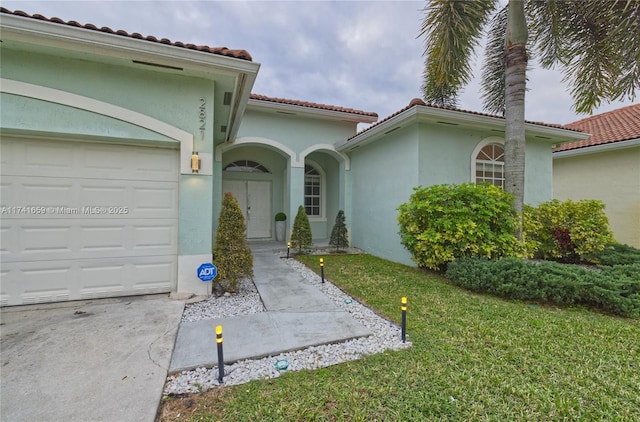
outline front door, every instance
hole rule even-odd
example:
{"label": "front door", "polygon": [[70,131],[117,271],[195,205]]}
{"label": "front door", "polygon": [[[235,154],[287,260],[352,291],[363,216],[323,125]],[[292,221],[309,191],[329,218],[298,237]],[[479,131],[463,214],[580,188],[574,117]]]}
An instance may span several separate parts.
{"label": "front door", "polygon": [[271,181],[252,181],[230,180],[223,180],[223,192],[231,192],[237,200],[245,218],[247,225],[247,238],[271,238]]}

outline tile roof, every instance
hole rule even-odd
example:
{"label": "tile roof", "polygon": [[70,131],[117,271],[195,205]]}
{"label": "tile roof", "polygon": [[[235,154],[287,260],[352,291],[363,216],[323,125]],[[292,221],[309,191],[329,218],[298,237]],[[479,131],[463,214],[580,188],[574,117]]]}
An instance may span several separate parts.
{"label": "tile roof", "polygon": [[562,144],[554,151],[564,151],[605,144],[640,138],[640,104],[635,104],[611,111],[588,117],[566,125],[567,127],[585,132],[591,134],[589,138],[579,141]]}
{"label": "tile roof", "polygon": [[[455,108],[435,105],[425,103],[421,98],[413,98],[406,107],[396,112],[361,131],[347,140],[348,141],[391,119],[415,106],[425,106],[431,108],[454,111],[459,112],[481,116],[491,117],[500,119],[504,119],[504,116],[494,115]],[[553,124],[540,122],[528,121],[525,120],[526,123],[549,127],[569,130],[573,130],[579,132],[580,130],[557,124]]]}
{"label": "tile roof", "polygon": [[159,39],[153,36],[144,36],[138,33],[132,33],[130,34],[123,30],[113,30],[108,27],[103,27],[99,28],[92,24],[87,24],[83,25],[75,21],[65,21],[57,17],[49,18],[43,16],[39,14],[30,15],[22,11],[12,11],[0,6],[0,13],[33,19],[90,30],[152,42],[178,47],[214,54],[250,61],[252,61],[251,55],[245,50],[232,50],[225,47],[219,47],[199,46],[192,44],[186,44],[178,41],[174,43],[166,38]]}
{"label": "tile roof", "polygon": [[289,105],[299,106],[312,108],[353,114],[376,118],[378,118],[378,114],[374,112],[368,112],[360,110],[331,105],[287,99],[270,97],[258,94],[254,94],[252,93],[249,99],[271,102]]}

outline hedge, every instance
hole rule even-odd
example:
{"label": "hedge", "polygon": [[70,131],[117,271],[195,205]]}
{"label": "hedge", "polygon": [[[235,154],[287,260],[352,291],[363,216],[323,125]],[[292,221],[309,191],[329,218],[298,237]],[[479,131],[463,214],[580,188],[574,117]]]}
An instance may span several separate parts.
{"label": "hedge", "polygon": [[596,269],[589,269],[574,265],[568,265],[551,262],[526,261],[514,258],[508,258],[492,261],[482,258],[463,258],[449,263],[446,275],[454,284],[471,290],[513,299],[547,302],[563,305],[580,304],[598,308],[617,315],[635,318],[640,317],[640,264],[618,265]]}

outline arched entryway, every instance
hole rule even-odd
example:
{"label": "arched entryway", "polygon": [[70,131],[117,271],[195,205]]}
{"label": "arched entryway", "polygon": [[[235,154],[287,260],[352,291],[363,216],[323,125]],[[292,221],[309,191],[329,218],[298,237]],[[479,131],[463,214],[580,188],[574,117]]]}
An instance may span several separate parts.
{"label": "arched entryway", "polygon": [[223,172],[240,173],[244,173],[248,175],[257,175],[266,176],[264,180],[253,180],[247,177],[241,179],[223,178],[223,192],[231,192],[237,200],[244,215],[247,226],[247,238],[271,238],[271,233],[272,183],[271,172],[263,165],[255,161],[243,159],[228,164],[224,167]]}
{"label": "arched entryway", "polygon": [[304,158],[304,196],[302,200],[310,222],[314,239],[329,239],[337,213],[341,210],[350,211],[348,200],[345,196],[346,175],[344,161],[339,161],[334,152],[320,149],[308,153]]}
{"label": "arched entryway", "polygon": [[270,239],[275,236],[274,217],[276,213],[284,210],[286,170],[288,165],[288,159],[279,151],[275,150],[271,147],[254,144],[240,144],[223,152],[222,158],[222,193],[231,192],[237,200],[244,215],[247,226],[247,239]]}

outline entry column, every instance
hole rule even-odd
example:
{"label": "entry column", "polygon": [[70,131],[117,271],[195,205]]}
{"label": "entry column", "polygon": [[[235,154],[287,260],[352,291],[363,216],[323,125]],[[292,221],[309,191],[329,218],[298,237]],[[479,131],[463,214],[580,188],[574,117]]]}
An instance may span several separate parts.
{"label": "entry column", "polygon": [[290,161],[287,178],[288,182],[288,201],[289,213],[288,211],[289,218],[287,219],[288,223],[288,228],[287,239],[289,239],[295,218],[297,214],[298,208],[300,205],[304,205],[304,164],[291,163]]}

